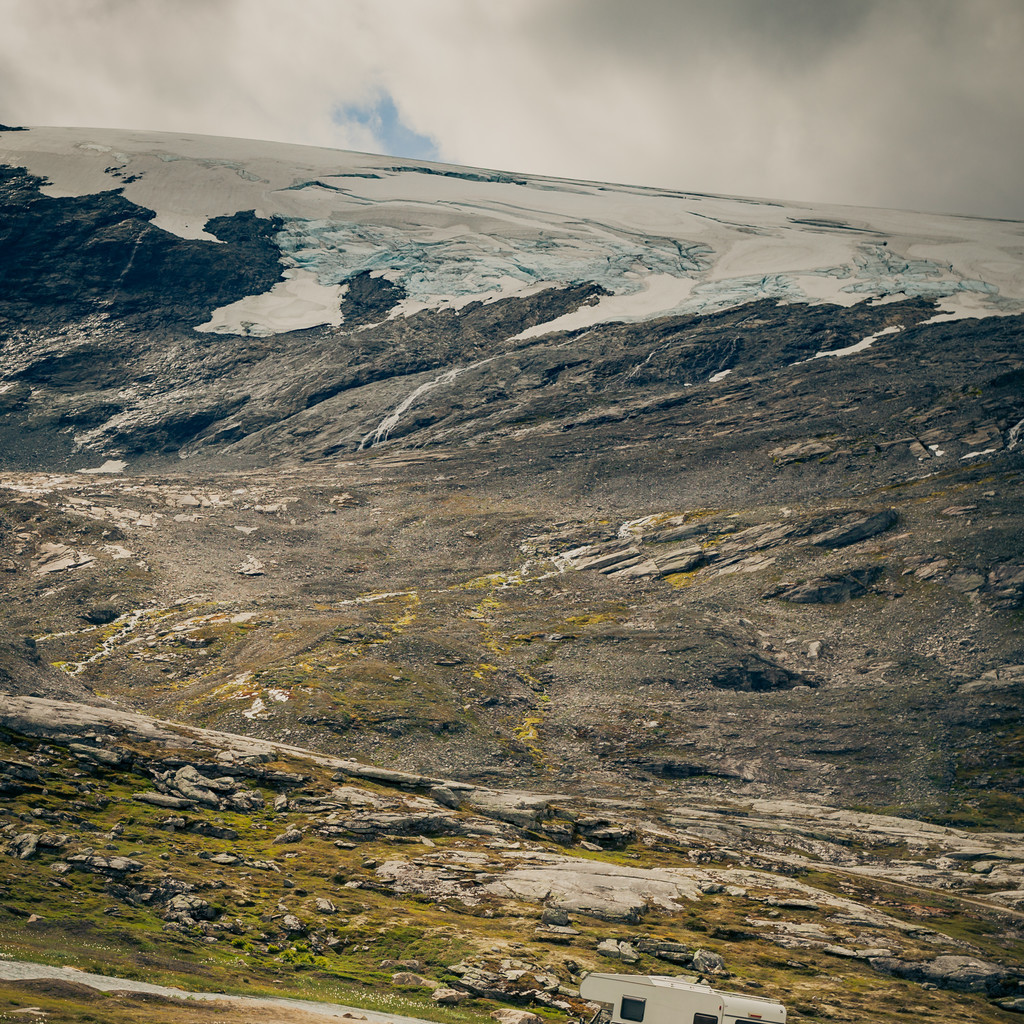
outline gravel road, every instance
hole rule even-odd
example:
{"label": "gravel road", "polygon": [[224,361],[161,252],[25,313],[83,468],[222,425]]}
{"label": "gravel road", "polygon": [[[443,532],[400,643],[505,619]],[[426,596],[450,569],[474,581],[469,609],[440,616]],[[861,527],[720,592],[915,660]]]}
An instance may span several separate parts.
{"label": "gravel road", "polygon": [[329,1019],[363,1019],[371,1024],[432,1024],[417,1018],[387,1014],[342,1005],[286,998],[252,997],[219,993],[186,990],[85,972],[73,968],[52,966],[20,961],[0,960],[0,980],[56,979],[84,985],[102,991],[120,991],[139,992],[180,999],[214,1001],[261,1009],[286,1008]]}

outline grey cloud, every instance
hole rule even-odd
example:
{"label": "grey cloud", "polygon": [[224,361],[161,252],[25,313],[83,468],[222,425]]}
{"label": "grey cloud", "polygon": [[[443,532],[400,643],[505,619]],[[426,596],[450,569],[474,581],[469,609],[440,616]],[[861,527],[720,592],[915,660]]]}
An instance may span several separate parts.
{"label": "grey cloud", "polygon": [[116,126],[246,136],[379,151],[385,146],[367,119],[336,122],[337,110],[361,110],[389,94],[406,128],[436,141],[441,159],[543,173],[745,195],[1024,217],[1024,6],[1017,0],[675,0],[430,0],[302,0],[0,0],[0,122]]}
{"label": "grey cloud", "polygon": [[637,83],[636,99],[658,115],[664,134],[679,133],[674,147],[657,138],[632,138],[633,147],[645,151],[648,179],[690,188],[881,205],[898,205],[1024,217],[1024,103],[1024,64],[1018,59],[1024,42],[1024,7],[1011,1],[983,0],[967,5],[946,0],[861,0],[746,2],[617,4],[612,0],[557,5],[555,15],[540,10],[531,28],[539,45],[572,69],[571,78],[611,76]]}
{"label": "grey cloud", "polygon": [[869,19],[873,5],[863,0],[774,0],[770,3],[759,3],[748,0],[718,0],[686,3],[670,0],[643,0],[626,5],[616,0],[577,0],[553,7],[554,14],[543,15],[537,28],[541,35],[553,30],[563,42],[574,38],[601,49],[603,57],[614,60],[629,52],[646,59],[672,64],[696,54],[726,54],[750,50],[759,61],[786,62],[798,59],[818,62]]}

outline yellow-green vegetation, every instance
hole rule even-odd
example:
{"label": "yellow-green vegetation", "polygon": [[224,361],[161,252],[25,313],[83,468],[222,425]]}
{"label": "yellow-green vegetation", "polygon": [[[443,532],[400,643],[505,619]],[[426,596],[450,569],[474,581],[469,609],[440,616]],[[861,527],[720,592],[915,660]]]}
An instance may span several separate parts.
{"label": "yellow-green vegetation", "polygon": [[[44,854],[32,861],[6,860],[0,914],[0,948],[6,955],[72,965],[94,972],[194,987],[197,972],[212,986],[239,992],[274,991],[310,998],[310,981],[316,979],[321,997],[398,1012],[394,995],[374,996],[391,978],[375,966],[380,959],[423,956],[438,967],[443,959],[460,956],[464,949],[448,924],[418,902],[389,901],[376,891],[345,888],[344,881],[373,877],[362,865],[364,860],[386,852],[376,844],[365,844],[358,850],[340,850],[325,841],[303,842],[300,853],[273,840],[285,823],[270,810],[247,815],[228,812],[189,814],[187,818],[237,832],[231,839],[200,835],[166,824],[175,814],[130,800],[131,788],[119,775],[78,771],[71,760],[61,781],[52,782],[30,801],[12,800],[4,810],[39,822],[71,805],[93,826],[85,836],[107,855],[142,858],[155,885],[162,870],[187,881],[230,916],[231,925],[212,946],[200,936],[164,932],[162,919],[152,908],[112,897],[108,878],[81,872],[59,877],[47,870],[57,857]],[[263,941],[261,931],[278,900],[298,897],[297,904],[309,904],[312,891],[334,900],[339,912],[329,920],[337,945],[320,951],[303,935],[282,943]],[[439,1008],[414,993],[406,995],[404,1011],[443,1021],[470,1020],[475,1015]],[[209,857],[229,853],[266,868],[212,865]],[[310,770],[309,763],[281,763],[270,768]],[[312,819],[305,815],[289,815],[288,825],[304,826]],[[296,906],[296,912],[309,920],[308,908]]]}
{"label": "yellow-green vegetation", "polygon": [[[515,509],[504,524],[481,524],[480,495],[454,502],[428,530],[453,527],[444,518],[457,507],[472,507],[473,542],[447,547],[436,572],[401,577],[351,575],[327,585],[309,583],[309,596],[279,592],[240,599],[159,598],[135,588],[112,604],[149,609],[127,633],[118,623],[86,627],[54,598],[37,602],[41,657],[77,673],[83,687],[141,710],[226,730],[288,737],[290,742],[444,775],[461,763],[527,787],[576,770],[596,776],[611,760],[624,783],[716,777],[717,729],[694,730],[687,704],[705,700],[708,720],[728,727],[732,694],[704,696],[722,673],[757,656],[820,684],[819,695],[835,695],[834,683],[857,682],[838,699],[813,701],[814,729],[851,728],[864,752],[834,755],[825,743],[808,759],[785,694],[749,699],[757,728],[768,728],[779,757],[765,760],[764,789],[813,791],[821,772],[813,767],[794,775],[786,762],[814,760],[842,790],[835,802],[877,807],[965,827],[1014,829],[1024,806],[1016,788],[1019,739],[1011,722],[981,731],[967,744],[950,700],[934,715],[921,700],[905,733],[915,747],[915,776],[905,776],[895,744],[871,741],[869,723],[901,722],[897,678],[901,673],[940,689],[969,678],[969,664],[1004,658],[1012,642],[1012,627],[979,633],[972,622],[957,645],[966,653],[963,664],[934,653],[920,609],[939,600],[946,584],[901,573],[905,537],[894,530],[856,558],[886,564],[884,590],[840,605],[798,605],[760,598],[771,583],[845,569],[851,555],[793,541],[771,549],[771,570],[719,576],[714,565],[662,578],[628,582],[585,571],[556,574],[552,563],[518,570],[515,542],[528,533]],[[723,515],[740,528],[839,512],[836,502],[815,509],[741,505],[692,508],[684,519],[724,530]],[[552,547],[615,534],[616,517],[594,516],[553,533]],[[954,594],[937,620],[957,629],[977,595]],[[750,723],[730,756],[742,772],[759,757]],[[937,514],[946,500],[932,481],[915,484]],[[677,500],[659,505],[652,527],[680,514]],[[709,555],[736,534],[701,534]],[[805,651],[814,638],[825,644],[813,664]],[[909,529],[914,511],[910,493],[900,511]],[[500,534],[501,552],[484,542],[487,529]],[[884,680],[868,661],[894,663]],[[984,484],[1004,488],[1007,479],[985,476]],[[830,720],[841,702],[843,723]],[[531,513],[531,533],[544,517]]]}
{"label": "yellow-green vegetation", "polygon": [[543,722],[543,717],[539,715],[528,715],[521,724],[512,729],[514,736],[527,747],[530,752],[539,763],[543,764],[544,756],[539,744],[540,740],[538,728]]}
{"label": "yellow-green vegetation", "polygon": [[566,624],[570,626],[583,627],[609,622],[619,622],[626,613],[626,609],[620,607],[615,609],[570,616],[566,618]]}
{"label": "yellow-green vegetation", "polygon": [[453,589],[460,590],[473,590],[501,588],[515,586],[520,586],[531,581],[531,577],[517,572],[506,573],[501,571],[474,578],[454,586]]}
{"label": "yellow-green vegetation", "polygon": [[694,584],[700,571],[700,568],[689,571],[669,574],[664,578],[668,584],[674,588],[680,589],[684,589]]}
{"label": "yellow-green vegetation", "polygon": [[[505,957],[535,965],[571,986],[582,970],[617,970],[619,966],[595,954],[602,938],[665,940],[722,954],[732,976],[716,984],[780,997],[789,1005],[793,1020],[843,1019],[864,1024],[904,1020],[906,1012],[988,1022],[1001,1020],[1001,1011],[981,995],[932,990],[877,974],[866,963],[829,955],[817,948],[785,949],[771,943],[771,926],[752,920],[763,915],[800,926],[825,926],[851,945],[866,941],[862,925],[836,925],[823,898],[841,896],[943,937],[946,944],[995,961],[1020,952],[1000,914],[948,893],[921,890],[823,865],[786,871],[821,895],[821,900],[780,905],[768,871],[761,886],[751,876],[737,893],[713,892],[672,912],[651,907],[640,924],[610,923],[585,913],[574,913],[571,945],[552,947],[535,935],[540,905],[479,890],[472,897],[395,891],[375,869],[388,860],[433,866],[456,878],[463,863],[493,876],[523,853],[565,853],[540,830],[525,829],[516,842],[480,835],[394,835],[323,828],[332,821],[347,822],[365,803],[403,804],[401,789],[350,778],[341,804],[320,806],[337,785],[328,766],[298,754],[260,763],[261,770],[287,779],[288,808],[274,810],[275,788],[260,783],[264,806],[248,813],[199,807],[179,812],[139,802],[132,795],[151,788],[146,759],[173,764],[196,759],[195,750],[156,749],[142,741],[128,743],[136,768],[113,769],[49,744],[9,737],[0,758],[38,768],[41,780],[0,801],[7,841],[21,832],[60,831],[71,837],[65,848],[42,847],[27,860],[7,853],[0,888],[0,955],[76,967],[92,972],[215,991],[296,996],[422,1017],[448,1024],[483,1020],[496,1002],[478,997],[454,1010],[433,1004],[426,989],[393,986],[388,960],[414,960],[437,985],[459,983],[450,969],[458,960],[492,966]],[[190,1021],[191,1006],[127,996],[98,996],[39,982],[35,989],[8,985],[0,993],[11,1004],[59,1008],[64,1020],[127,1020],[144,1005],[147,1020]],[[617,849],[572,849],[580,860],[634,868],[709,867],[716,859],[693,849],[694,837],[659,830],[636,836]],[[177,925],[166,917],[167,898],[157,895],[173,879],[213,907],[214,919]],[[73,853],[89,851],[141,861],[142,869],[125,875],[60,868]],[[904,958],[930,959],[936,952],[935,940],[906,930],[886,933],[875,928],[875,943],[898,943]],[[677,969],[645,952],[629,971],[672,974]],[[906,857],[905,848],[884,844],[873,850],[881,860]],[[285,912],[299,918],[298,932],[281,928]],[[554,1021],[566,1019],[564,1011],[536,1008]],[[214,1018],[231,1022],[230,1010],[208,1009]],[[346,813],[337,811],[353,793],[362,794]],[[736,806],[725,808],[739,821],[749,812]],[[317,909],[317,899],[331,901],[333,913]],[[298,842],[281,841],[287,831],[302,833]],[[735,867],[731,853],[720,866]]]}

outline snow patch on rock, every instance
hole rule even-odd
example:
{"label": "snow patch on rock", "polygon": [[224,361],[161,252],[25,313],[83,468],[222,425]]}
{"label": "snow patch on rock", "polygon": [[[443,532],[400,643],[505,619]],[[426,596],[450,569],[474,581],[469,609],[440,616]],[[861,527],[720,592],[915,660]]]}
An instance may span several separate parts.
{"label": "snow patch on rock", "polygon": [[195,328],[202,332],[263,337],[325,325],[339,326],[343,319],[340,309],[340,304],[348,285],[323,285],[311,271],[292,268],[282,272],[285,280],[277,283],[267,292],[247,297],[215,310],[208,322]]}

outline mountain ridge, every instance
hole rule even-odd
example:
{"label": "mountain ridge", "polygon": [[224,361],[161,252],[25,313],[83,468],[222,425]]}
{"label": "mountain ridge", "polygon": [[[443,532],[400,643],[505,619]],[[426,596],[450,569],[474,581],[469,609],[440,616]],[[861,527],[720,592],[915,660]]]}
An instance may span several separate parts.
{"label": "mountain ridge", "polygon": [[[546,971],[564,986],[609,955],[652,972],[694,965],[694,932],[707,936],[745,985],[784,976],[801,1001],[793,1019],[815,1019],[818,989],[860,1021],[900,1018],[846,990],[895,978],[886,999],[998,1021],[1017,997],[1019,937],[1024,576],[1024,266],[1021,223],[733,199],[434,166],[369,155],[134,132],[34,129],[0,136],[0,678],[9,852],[17,871],[0,924],[19,950],[35,950],[26,899],[50,906],[52,863],[77,871],[92,956],[131,919],[160,963],[209,961],[235,985],[234,953],[268,980],[304,964],[335,985],[346,972],[387,985],[373,957],[396,959],[387,922],[399,913],[436,977],[486,1001],[519,998],[503,971]],[[606,932],[588,870],[615,876],[631,922],[656,933]],[[555,886],[574,924],[532,923],[542,885]],[[315,921],[289,894],[301,888],[343,909],[344,926]],[[136,846],[172,857],[179,892],[157,884]],[[230,786],[220,770],[247,743],[278,759],[267,772],[242,758]],[[460,974],[428,936],[434,928],[478,958]],[[93,827],[140,869],[111,870],[88,837]],[[672,885],[668,905],[638,903],[633,878]],[[272,860],[293,888],[233,877]],[[699,881],[713,906],[708,923],[681,900]],[[231,932],[219,908],[221,887],[242,891]],[[293,859],[278,858],[266,835],[277,816]],[[937,937],[903,925],[932,913],[948,931]],[[547,963],[553,935],[566,939],[576,960]],[[490,963],[487,942],[515,960],[518,941],[527,968]],[[183,749],[150,750],[154,729],[182,739]],[[319,758],[348,763],[354,775],[331,780]],[[116,735],[97,722],[121,715],[139,727]],[[31,825],[36,807],[71,853]],[[765,905],[808,916],[774,925]],[[828,902],[851,886],[860,909]],[[889,900],[899,925],[870,915]],[[468,915],[456,941],[444,915]],[[282,930],[277,901],[301,928]]]}

